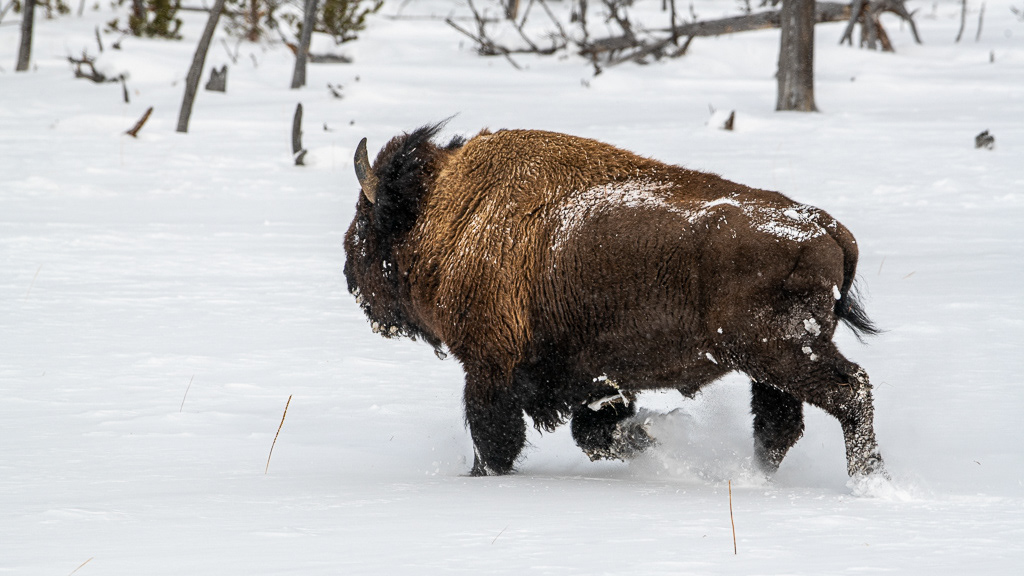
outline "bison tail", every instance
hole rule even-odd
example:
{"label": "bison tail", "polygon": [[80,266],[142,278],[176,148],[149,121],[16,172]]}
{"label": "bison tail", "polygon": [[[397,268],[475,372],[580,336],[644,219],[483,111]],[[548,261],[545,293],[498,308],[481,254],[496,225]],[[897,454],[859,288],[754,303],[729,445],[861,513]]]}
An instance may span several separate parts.
{"label": "bison tail", "polygon": [[836,316],[846,324],[863,343],[864,336],[878,335],[883,331],[871,321],[863,307],[859,292],[854,284],[859,254],[857,244],[851,232],[839,222],[826,215],[828,220],[825,228],[841,249],[843,253],[843,282],[838,291],[834,309]]}
{"label": "bison tail", "polygon": [[841,320],[852,330],[859,340],[863,341],[863,336],[873,336],[883,332],[867,315],[860,300],[860,295],[851,282],[851,287],[841,294],[835,305],[836,316]]}

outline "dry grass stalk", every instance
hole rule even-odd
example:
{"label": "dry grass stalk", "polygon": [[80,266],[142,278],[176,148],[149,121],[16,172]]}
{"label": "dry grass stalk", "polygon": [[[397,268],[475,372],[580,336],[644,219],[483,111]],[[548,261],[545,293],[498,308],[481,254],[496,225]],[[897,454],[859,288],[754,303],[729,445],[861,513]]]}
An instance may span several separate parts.
{"label": "dry grass stalk", "polygon": [[94,557],[91,557],[85,561],[69,574],[69,576],[71,576],[91,561]]}
{"label": "dry grass stalk", "polygon": [[194,374],[190,377],[190,381],[187,387],[181,403],[181,405],[179,409],[179,413],[181,413],[188,392],[191,386],[192,382],[194,378]]}
{"label": "dry grass stalk", "polygon": [[733,513],[732,498],[731,483],[731,479],[728,483],[729,500],[729,504],[730,518],[732,529],[732,534],[734,546],[734,555],[738,554],[737,553],[737,548],[735,526]]}
{"label": "dry grass stalk", "polygon": [[282,418],[272,443],[265,470],[265,475],[269,469],[269,465],[273,450],[277,439],[283,425],[292,396],[291,394],[288,399],[283,413]]}
{"label": "dry grass stalk", "polygon": [[35,274],[32,280],[24,298],[27,300],[30,295],[36,281],[43,265],[39,265]]}

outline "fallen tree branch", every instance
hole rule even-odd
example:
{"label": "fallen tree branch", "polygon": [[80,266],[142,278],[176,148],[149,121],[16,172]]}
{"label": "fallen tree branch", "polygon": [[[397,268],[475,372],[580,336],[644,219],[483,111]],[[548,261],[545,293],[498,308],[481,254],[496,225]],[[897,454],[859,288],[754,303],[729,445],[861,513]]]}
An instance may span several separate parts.
{"label": "fallen tree branch", "polygon": [[[652,31],[660,34],[669,33],[670,37],[658,39],[652,42],[640,39],[631,30],[622,35],[604,38],[581,45],[580,54],[592,59],[607,54],[606,65],[610,66],[630,61],[642,63],[646,57],[676,57],[684,55],[689,44],[696,37],[716,36],[741,32],[777,28],[781,27],[781,10],[773,10],[687,24],[675,24],[670,28],[665,28]],[[816,7],[816,23],[839,22],[849,19],[850,6],[839,2],[817,2]],[[669,45],[675,44],[679,37],[687,37],[684,47],[672,52],[665,52]],[[626,55],[616,57],[615,53],[629,51]]]}
{"label": "fallen tree branch", "polygon": [[[445,20],[447,24],[476,43],[478,53],[485,56],[503,55],[516,69],[521,67],[511,59],[511,54],[529,54],[552,55],[575,45],[578,54],[587,58],[594,65],[595,74],[600,74],[603,66],[612,66],[626,62],[644,63],[649,59],[674,58],[684,55],[694,38],[781,27],[781,10],[771,10],[712,20],[681,23],[676,21],[674,0],[671,1],[671,18],[669,28],[645,29],[633,23],[626,11],[628,4],[622,0],[600,0],[606,24],[619,29],[621,33],[594,39],[587,28],[588,0],[576,0],[572,8],[572,25],[576,28],[573,33],[567,32],[544,0],[537,0],[557,30],[548,32],[551,43],[548,47],[527,36],[524,28],[531,3],[527,7],[522,21],[506,23],[483,16],[469,0],[468,5],[478,29],[475,33],[458,24],[450,17]],[[841,22],[851,20],[851,5],[839,2],[816,2],[816,23]],[[524,42],[518,47],[500,44],[489,37],[488,26],[512,26]],[[902,0],[880,0],[880,4],[894,10],[902,6]]]}
{"label": "fallen tree branch", "polygon": [[117,82],[121,81],[121,76],[111,78],[96,69],[94,64],[95,59],[88,56],[87,53],[83,53],[82,58],[67,57],[68,61],[75,66],[74,73],[76,78],[81,78],[89,80],[95,83],[102,83]]}
{"label": "fallen tree branch", "polygon": [[[687,24],[678,24],[671,28],[657,30],[658,33],[670,32],[679,37],[694,37],[715,36],[743,32],[777,28],[781,27],[781,10],[773,10]],[[837,2],[816,2],[816,23],[842,22],[850,18],[850,5]],[[628,46],[630,42],[630,35],[622,35],[593,41],[583,48],[582,53],[618,50]]]}

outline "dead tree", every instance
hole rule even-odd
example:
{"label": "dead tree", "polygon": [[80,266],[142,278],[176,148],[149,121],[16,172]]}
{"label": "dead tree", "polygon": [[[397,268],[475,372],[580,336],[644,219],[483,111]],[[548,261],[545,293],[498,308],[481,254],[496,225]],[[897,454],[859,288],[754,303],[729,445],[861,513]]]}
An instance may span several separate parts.
{"label": "dead tree", "polygon": [[301,32],[300,41],[296,51],[296,59],[291,86],[292,89],[300,88],[306,84],[306,66],[311,38],[312,33],[315,25],[318,6],[318,0],[305,0],[304,17]]}
{"label": "dead tree", "polygon": [[776,111],[797,111],[812,112],[817,110],[814,99],[814,76],[813,72],[815,8],[813,0],[782,0],[781,21],[781,35],[777,77],[778,89]]}
{"label": "dead tree", "polygon": [[36,4],[36,0],[25,0],[22,10],[21,39],[16,67],[16,71],[27,71],[29,68],[34,22],[34,12]]}
{"label": "dead tree", "polygon": [[854,27],[858,22],[861,26],[861,34],[859,45],[875,51],[880,47],[883,51],[894,52],[894,47],[880,21],[881,15],[886,12],[894,13],[908,24],[916,43],[921,44],[921,40],[911,13],[906,8],[903,0],[853,0],[850,9],[849,21],[840,40],[840,44],[847,43],[853,45],[852,36]]}
{"label": "dead tree", "polygon": [[225,0],[215,0],[214,4],[210,11],[207,23],[196,50],[186,81],[186,87],[182,105],[178,119],[177,132],[187,133],[192,108],[207,53],[220,16],[223,10]]}

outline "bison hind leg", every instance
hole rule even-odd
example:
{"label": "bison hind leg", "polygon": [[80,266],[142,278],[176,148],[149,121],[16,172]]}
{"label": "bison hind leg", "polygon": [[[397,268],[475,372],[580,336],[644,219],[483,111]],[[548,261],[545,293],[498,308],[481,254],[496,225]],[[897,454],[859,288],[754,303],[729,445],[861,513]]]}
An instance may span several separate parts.
{"label": "bison hind leg", "polygon": [[759,369],[747,372],[758,376],[757,380],[770,383],[800,401],[817,406],[838,420],[843,430],[849,476],[885,474],[875,435],[873,424],[874,411],[871,385],[867,373],[858,365],[845,359],[830,341],[796,342],[791,353],[766,363]]}
{"label": "bison hind leg", "polygon": [[599,397],[574,409],[571,426],[572,435],[577,444],[592,461],[603,459],[614,459],[625,460],[638,454],[655,443],[647,429],[647,423],[632,418],[637,413],[635,404],[622,394],[615,393],[604,397]]}
{"label": "bison hind leg", "polygon": [[751,381],[751,412],[754,417],[753,426],[755,461],[764,474],[773,474],[778,468],[789,449],[803,436],[804,424],[802,402],[791,394],[769,385],[755,381]]}

